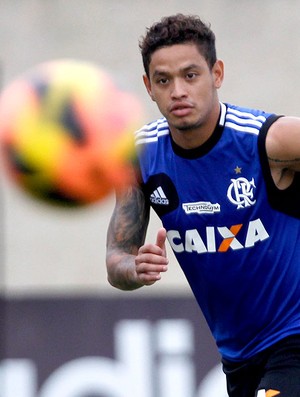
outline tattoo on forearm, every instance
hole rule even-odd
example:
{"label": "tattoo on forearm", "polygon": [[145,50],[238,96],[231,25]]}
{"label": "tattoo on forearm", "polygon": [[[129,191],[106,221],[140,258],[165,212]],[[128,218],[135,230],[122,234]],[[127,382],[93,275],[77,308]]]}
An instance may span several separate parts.
{"label": "tattoo on forearm", "polygon": [[149,210],[146,206],[143,194],[138,188],[132,187],[119,201],[115,208],[114,212],[112,216],[108,233],[108,241],[111,249],[118,248],[130,253],[135,253],[140,245],[142,244],[145,238],[149,217]]}

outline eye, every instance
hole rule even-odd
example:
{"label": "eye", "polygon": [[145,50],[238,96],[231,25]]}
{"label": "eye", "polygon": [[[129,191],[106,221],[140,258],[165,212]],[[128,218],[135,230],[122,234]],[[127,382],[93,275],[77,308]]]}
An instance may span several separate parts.
{"label": "eye", "polygon": [[197,73],[193,72],[190,72],[186,74],[186,79],[189,80],[193,80],[195,77],[196,79]]}
{"label": "eye", "polygon": [[166,78],[162,78],[164,77],[160,78],[157,80],[158,85],[159,84],[161,85],[165,85],[170,81]]}

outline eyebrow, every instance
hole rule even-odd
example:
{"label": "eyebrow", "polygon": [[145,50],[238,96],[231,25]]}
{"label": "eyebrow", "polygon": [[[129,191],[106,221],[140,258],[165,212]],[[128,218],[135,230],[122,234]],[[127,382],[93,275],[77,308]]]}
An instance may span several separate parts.
{"label": "eyebrow", "polygon": [[[186,72],[190,70],[197,69],[197,70],[201,69],[201,66],[197,64],[191,64],[187,66],[180,69],[179,68],[180,72]],[[170,73],[167,71],[161,70],[155,70],[154,74],[153,72],[153,77],[161,76],[163,75],[167,75]]]}
{"label": "eyebrow", "polygon": [[153,74],[153,78],[154,77],[165,75],[169,73],[165,71],[161,71],[155,70]]}
{"label": "eyebrow", "polygon": [[198,69],[198,70],[202,68],[200,65],[196,64],[190,64],[192,65],[188,65],[188,66],[181,69],[183,71],[187,71],[193,69]]}

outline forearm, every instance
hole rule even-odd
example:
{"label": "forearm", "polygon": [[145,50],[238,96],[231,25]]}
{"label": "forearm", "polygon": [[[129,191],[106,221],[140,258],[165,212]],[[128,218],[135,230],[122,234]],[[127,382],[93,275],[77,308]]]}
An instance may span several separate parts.
{"label": "forearm", "polygon": [[143,285],[137,275],[135,263],[136,256],[140,247],[144,242],[149,219],[149,209],[145,204],[143,194],[138,188],[132,187],[127,193],[117,197],[115,208],[110,221],[107,236],[107,251],[106,260],[108,279],[109,283],[115,287],[124,290],[133,290],[139,288]]}
{"label": "forearm", "polygon": [[107,266],[107,270],[108,282],[113,286],[119,289],[127,291],[134,290],[139,288],[143,286],[143,285],[138,278],[135,267],[135,255],[123,253],[108,253],[106,262]]}

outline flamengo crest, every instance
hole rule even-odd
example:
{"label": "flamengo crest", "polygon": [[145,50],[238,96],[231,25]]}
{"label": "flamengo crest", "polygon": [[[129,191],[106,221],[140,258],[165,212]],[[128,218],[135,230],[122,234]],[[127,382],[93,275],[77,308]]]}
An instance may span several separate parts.
{"label": "flamengo crest", "polygon": [[257,201],[254,199],[254,189],[256,188],[254,178],[250,181],[243,177],[235,179],[231,179],[231,183],[227,191],[227,196],[231,203],[237,206],[237,209],[240,209],[254,205]]}

